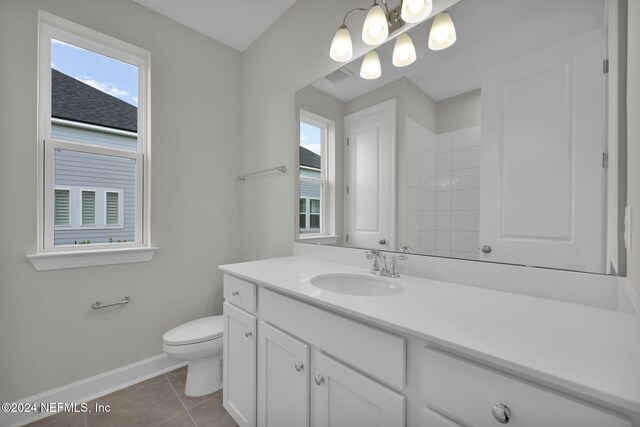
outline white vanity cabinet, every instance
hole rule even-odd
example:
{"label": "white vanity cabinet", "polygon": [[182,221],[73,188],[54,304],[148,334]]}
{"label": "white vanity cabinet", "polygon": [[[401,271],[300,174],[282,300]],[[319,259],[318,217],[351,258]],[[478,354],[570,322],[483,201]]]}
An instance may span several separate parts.
{"label": "white vanity cabinet", "polygon": [[405,407],[405,397],[384,386],[322,353],[317,353],[313,370],[312,401],[313,427],[343,427],[356,426],[379,427],[401,427],[405,425],[404,413]]}
{"label": "white vanity cabinet", "polygon": [[424,427],[456,426],[459,425],[435,412],[440,412],[458,420],[462,424],[477,427],[493,427],[503,424],[518,427],[556,426],[561,427],[632,427],[630,421],[608,411],[570,397],[437,350],[427,347],[424,351],[422,382],[424,400],[430,408],[425,409]]}
{"label": "white vanity cabinet", "polygon": [[518,427],[640,427],[635,413],[625,412],[620,414],[597,404],[598,400],[588,402],[560,391],[521,378],[467,358],[450,353],[443,345],[403,332],[394,332],[393,324],[380,329],[367,322],[355,320],[324,308],[323,302],[304,302],[296,296],[273,291],[275,287],[258,286],[227,274],[225,278],[224,332],[224,407],[241,427],[350,427],[354,426],[381,427],[496,427],[502,424]]}
{"label": "white vanity cabinet", "polygon": [[231,415],[240,427],[255,427],[256,418],[256,317],[252,314],[255,310],[255,286],[227,275],[224,283],[225,287],[224,292],[226,300],[238,305],[233,305],[228,302],[223,303],[223,323],[224,327],[223,346],[223,406]]}
{"label": "white vanity cabinet", "polygon": [[309,346],[285,333],[260,320],[258,327],[258,363],[257,374],[258,396],[257,404],[258,408],[257,427],[305,427],[309,425]]}
{"label": "white vanity cabinet", "polygon": [[[399,391],[403,390],[405,379],[405,339],[262,288],[251,298],[251,283],[226,275],[224,313],[225,324],[224,375],[224,407],[240,426],[279,427],[346,427],[364,425],[372,427],[405,427],[405,398]],[[236,304],[250,310],[257,301],[257,309],[250,313],[239,308]]]}

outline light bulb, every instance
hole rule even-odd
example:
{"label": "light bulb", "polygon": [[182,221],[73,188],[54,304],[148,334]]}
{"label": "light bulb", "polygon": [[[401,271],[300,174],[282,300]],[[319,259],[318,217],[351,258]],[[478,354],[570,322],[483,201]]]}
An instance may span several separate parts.
{"label": "light bulb", "polygon": [[375,79],[381,76],[381,66],[378,53],[374,50],[366,54],[362,63],[360,72],[360,76],[364,79]]}
{"label": "light bulb", "polygon": [[344,62],[348,61],[352,59],[353,53],[353,47],[351,38],[350,33],[345,25],[342,25],[336,32],[331,45],[330,52],[330,57],[335,61],[340,62]]}
{"label": "light bulb", "polygon": [[397,38],[394,47],[392,61],[393,65],[397,67],[402,67],[407,66],[411,64],[415,61],[417,56],[415,48],[413,43],[411,39],[407,33],[404,33]]}
{"label": "light bulb", "polygon": [[432,0],[403,0],[402,4],[401,13],[401,17],[405,22],[410,23],[414,23],[419,22],[427,18],[431,12],[433,8]]}
{"label": "light bulb", "polygon": [[380,44],[386,40],[388,36],[388,30],[389,32],[387,17],[381,6],[375,4],[369,9],[364,23],[362,33],[362,38],[365,43],[369,45],[376,45]]}
{"label": "light bulb", "polygon": [[441,50],[449,47],[455,43],[456,39],[456,30],[450,15],[446,12],[442,12],[436,16],[432,24],[430,32],[428,45],[431,50]]}

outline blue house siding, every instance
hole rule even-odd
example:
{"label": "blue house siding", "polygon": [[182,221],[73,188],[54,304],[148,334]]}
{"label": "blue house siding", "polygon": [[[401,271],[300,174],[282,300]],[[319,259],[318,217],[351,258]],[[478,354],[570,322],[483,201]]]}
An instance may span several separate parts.
{"label": "blue house siding", "polygon": [[[76,224],[68,225],[59,225],[55,226],[54,245],[71,245],[86,241],[93,243],[105,243],[121,241],[135,242],[135,194],[136,172],[135,160],[123,158],[83,153],[65,150],[55,152],[55,168],[54,179],[56,188],[68,189],[75,193],[76,202],[70,206],[70,218],[75,216]],[[77,141],[97,142],[104,146],[135,147],[136,139],[105,133],[70,127],[57,126],[52,126],[52,135],[61,139]],[[96,190],[96,226],[79,225],[76,220],[80,214],[79,194],[83,190]],[[104,191],[117,191],[121,194],[122,212],[119,226],[105,226]]]}
{"label": "blue house siding", "polygon": [[320,199],[321,193],[319,185],[306,182],[302,181],[300,184],[300,198],[307,198]]}
{"label": "blue house siding", "polygon": [[51,128],[52,138],[61,140],[78,142],[118,149],[135,150],[137,143],[137,138],[134,134],[130,136],[122,134],[89,129],[53,123]]}

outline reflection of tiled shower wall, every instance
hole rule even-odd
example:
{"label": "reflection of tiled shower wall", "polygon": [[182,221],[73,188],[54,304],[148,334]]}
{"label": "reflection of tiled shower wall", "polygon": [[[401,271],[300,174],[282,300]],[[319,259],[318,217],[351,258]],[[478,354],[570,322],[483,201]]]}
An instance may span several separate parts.
{"label": "reflection of tiled shower wall", "polygon": [[436,182],[435,245],[436,255],[473,259],[478,259],[479,235],[479,199],[480,177],[480,153],[481,133],[480,126],[463,129],[437,135],[436,154]]}
{"label": "reflection of tiled shower wall", "polygon": [[436,152],[436,135],[407,117],[405,125],[405,219],[405,245],[409,246],[416,252],[435,255],[435,190]]}

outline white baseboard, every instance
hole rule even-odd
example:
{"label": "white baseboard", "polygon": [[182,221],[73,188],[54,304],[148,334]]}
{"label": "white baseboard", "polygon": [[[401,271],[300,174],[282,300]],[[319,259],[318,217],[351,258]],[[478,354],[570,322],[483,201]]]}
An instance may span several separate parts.
{"label": "white baseboard", "polygon": [[[20,400],[18,403],[52,403],[56,402],[75,403],[87,402],[100,397],[178,368],[187,364],[188,362],[175,359],[165,354],[161,354],[156,356],[60,387]],[[0,412],[0,427],[17,427],[54,414],[55,413],[10,413]]]}

